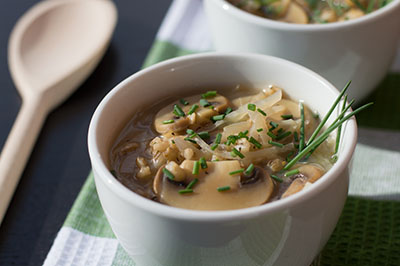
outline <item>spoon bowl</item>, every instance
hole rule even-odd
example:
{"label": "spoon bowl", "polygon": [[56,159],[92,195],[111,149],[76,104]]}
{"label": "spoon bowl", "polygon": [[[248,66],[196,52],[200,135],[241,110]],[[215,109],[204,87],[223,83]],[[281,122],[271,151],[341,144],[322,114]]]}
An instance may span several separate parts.
{"label": "spoon bowl", "polygon": [[9,66],[12,78],[22,98],[22,106],[1,154],[0,161],[0,224],[10,200],[42,126],[48,113],[71,95],[96,67],[106,51],[115,27],[117,19],[117,9],[111,0],[60,0],[56,1],[46,0],[38,3],[22,16],[15,26],[10,36],[8,54]]}

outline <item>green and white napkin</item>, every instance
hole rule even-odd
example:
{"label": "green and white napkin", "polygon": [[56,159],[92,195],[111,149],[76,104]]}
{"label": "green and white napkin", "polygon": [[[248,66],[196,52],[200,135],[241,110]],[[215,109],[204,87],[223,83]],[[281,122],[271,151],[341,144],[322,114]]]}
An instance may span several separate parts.
{"label": "green and white napkin", "polygon": [[[375,105],[357,118],[362,131],[369,138],[361,140],[356,149],[351,174],[349,196],[342,215],[334,233],[323,251],[314,261],[313,265],[394,265],[400,265],[400,73],[400,57],[398,56],[391,72],[367,101],[374,101]],[[100,265],[104,266],[115,265],[135,265],[118,243],[106,219],[98,199],[92,174],[90,174],[56,238],[44,262],[44,266],[61,265]],[[145,62],[144,67],[166,59],[186,54],[212,50],[212,45],[201,0],[174,0],[160,28],[152,48]]]}

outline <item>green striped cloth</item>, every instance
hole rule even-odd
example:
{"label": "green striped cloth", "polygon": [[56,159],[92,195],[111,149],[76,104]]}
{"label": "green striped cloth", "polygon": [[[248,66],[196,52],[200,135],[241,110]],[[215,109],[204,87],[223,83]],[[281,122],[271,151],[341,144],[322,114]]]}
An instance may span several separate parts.
{"label": "green striped cloth", "polygon": [[[357,117],[360,128],[360,139],[354,156],[348,200],[335,231],[322,252],[314,261],[312,265],[400,265],[400,123],[400,61],[398,57],[392,71],[369,98],[368,101],[374,101],[375,105]],[[128,256],[118,243],[108,223],[100,205],[97,195],[92,174],[90,173],[64,224],[60,230],[43,265],[137,265]],[[200,0],[174,0],[161,26],[154,44],[144,64],[147,66],[166,59],[186,54],[210,50],[212,48]]]}

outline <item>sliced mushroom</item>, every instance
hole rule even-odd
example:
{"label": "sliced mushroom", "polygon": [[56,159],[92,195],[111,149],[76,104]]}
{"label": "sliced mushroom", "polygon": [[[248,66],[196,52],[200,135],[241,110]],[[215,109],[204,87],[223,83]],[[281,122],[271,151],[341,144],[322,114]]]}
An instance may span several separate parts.
{"label": "sliced mushroom", "polygon": [[302,24],[307,24],[308,22],[308,17],[305,10],[298,4],[294,2],[292,2],[288,7],[287,11],[283,17],[277,20],[284,22]]}
{"label": "sliced mushroom", "polygon": [[326,9],[323,9],[319,17],[322,22],[333,22],[337,21],[337,17],[336,13],[333,9],[329,8],[324,8]]}
{"label": "sliced mushroom", "polygon": [[365,13],[361,10],[357,8],[351,8],[351,9],[342,15],[339,19],[339,21],[343,21],[355,19],[361,17],[365,15]]}
{"label": "sliced mushroom", "polygon": [[[244,208],[260,205],[268,201],[273,191],[273,183],[266,171],[259,167],[255,168],[250,176],[244,176],[240,174],[230,175],[229,173],[241,168],[239,162],[235,160],[229,161],[207,162],[207,169],[200,169],[199,174],[195,175],[192,174],[193,165],[195,161],[186,160],[179,166],[186,172],[186,179],[182,182],[175,182],[165,177],[161,169],[158,172],[153,185],[153,189],[159,200],[159,201],[168,205],[187,209],[202,210],[224,210]],[[185,188],[195,177],[199,180],[193,188],[194,192],[186,194],[180,194],[179,191]],[[217,188],[229,186],[230,190],[222,191],[218,191]]]}
{"label": "sliced mushroom", "polygon": [[[156,115],[154,122],[154,126],[157,132],[163,134],[170,132],[180,132],[188,128],[195,129],[209,122],[212,116],[217,115],[222,112],[226,110],[229,105],[229,101],[226,97],[219,95],[211,98],[205,99],[212,105],[212,109],[210,106],[203,107],[199,102],[201,98],[201,95],[197,95],[186,99],[189,104],[183,107],[179,100],[165,107],[159,111]],[[185,114],[186,115],[182,117],[178,117],[173,113],[173,109],[175,104],[180,106]],[[195,103],[199,106],[193,114],[188,115],[189,110]],[[170,123],[166,121],[174,121]]]}
{"label": "sliced mushroom", "polygon": [[282,196],[281,198],[285,198],[298,192],[302,190],[307,182],[307,179],[303,177],[299,177],[295,179],[288,188]]}
{"label": "sliced mushroom", "polygon": [[282,0],[278,1],[275,1],[269,5],[268,4],[268,8],[265,11],[266,15],[271,18],[279,18],[283,16],[287,13],[289,8],[292,1],[293,0]]}
{"label": "sliced mushroom", "polygon": [[325,172],[322,168],[314,164],[306,164],[304,165],[303,165],[298,168],[301,174],[302,174],[307,177],[307,181],[311,183],[313,183],[319,179]]}
{"label": "sliced mushroom", "polygon": [[300,174],[296,175],[299,176],[295,179],[293,181],[285,192],[282,196],[282,198],[284,198],[294,194],[306,188],[306,184],[308,186],[318,180],[325,172],[322,168],[316,165],[312,164],[305,164],[298,167]]}

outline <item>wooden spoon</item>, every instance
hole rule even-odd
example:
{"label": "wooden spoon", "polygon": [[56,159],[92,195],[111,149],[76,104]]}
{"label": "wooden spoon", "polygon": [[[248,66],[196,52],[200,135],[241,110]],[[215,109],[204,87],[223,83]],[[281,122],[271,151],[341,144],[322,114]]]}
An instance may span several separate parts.
{"label": "wooden spoon", "polygon": [[8,54],[10,71],[14,82],[22,98],[22,106],[0,156],[0,225],[38,135],[48,113],[66,99],[89,75],[95,68],[106,51],[117,21],[117,9],[111,0],[46,0],[38,3],[22,16],[15,26],[10,36]]}

